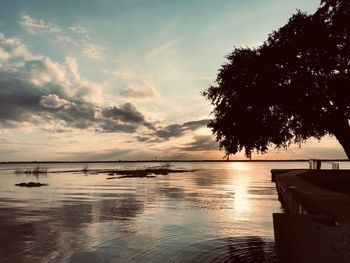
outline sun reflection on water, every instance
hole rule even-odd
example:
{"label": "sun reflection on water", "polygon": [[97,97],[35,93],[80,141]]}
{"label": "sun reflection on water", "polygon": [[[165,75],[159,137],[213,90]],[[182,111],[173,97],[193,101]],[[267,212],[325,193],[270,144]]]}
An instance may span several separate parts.
{"label": "sun reflection on water", "polygon": [[232,190],[235,194],[233,202],[234,214],[234,220],[241,220],[248,219],[250,216],[252,207],[251,206],[251,202],[249,196],[248,190],[250,181],[250,175],[246,172],[250,169],[245,163],[239,162],[234,162],[229,166],[231,166],[233,175],[232,179],[232,183],[230,186]]}
{"label": "sun reflection on water", "polygon": [[234,203],[235,219],[245,219],[249,217],[251,210],[251,206],[250,201],[248,197],[248,183],[249,179],[242,177],[236,181],[234,186],[233,186],[235,194]]}
{"label": "sun reflection on water", "polygon": [[248,164],[247,166],[245,163],[241,162],[232,162],[230,165],[232,169],[237,170],[249,170]]}

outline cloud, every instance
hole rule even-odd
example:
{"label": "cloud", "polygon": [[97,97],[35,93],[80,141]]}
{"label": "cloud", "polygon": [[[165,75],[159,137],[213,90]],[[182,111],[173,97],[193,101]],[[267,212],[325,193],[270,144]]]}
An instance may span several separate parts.
{"label": "cloud", "polygon": [[109,75],[113,75],[115,78],[120,79],[126,79],[135,78],[136,74],[136,73],[131,70],[127,68],[123,68],[116,71],[111,71],[105,70],[104,73]]}
{"label": "cloud", "polygon": [[[66,46],[73,46],[77,47],[80,45],[76,42],[79,42],[64,34],[63,30],[58,26],[52,23],[48,23],[41,19],[35,18],[26,13],[22,13],[20,19],[19,23],[25,31],[32,35],[39,36],[45,36],[45,38],[49,37],[54,42],[62,44]],[[17,51],[20,53],[25,53],[26,51],[22,45]]]}
{"label": "cloud", "polygon": [[27,80],[27,81],[21,79],[14,73],[4,71],[0,69],[0,121],[8,123],[8,121],[22,122],[27,121],[32,119],[31,113],[37,112],[39,103],[42,93],[42,92],[34,87],[34,85]]}
{"label": "cloud", "polygon": [[77,60],[75,57],[69,56],[65,58],[65,62],[71,75],[75,81],[79,81],[80,80],[80,76],[78,71],[78,67]]}
{"label": "cloud", "polygon": [[25,13],[22,13],[21,16],[20,25],[29,33],[35,35],[39,33],[56,33],[61,32],[61,30],[57,25],[50,23],[48,23],[40,19],[37,19]]}
{"label": "cloud", "polygon": [[0,48],[0,63],[2,62],[6,62],[9,58],[10,60],[11,54],[6,51],[2,48]]}
{"label": "cloud", "polygon": [[114,120],[119,120],[125,122],[137,123],[141,123],[145,122],[145,118],[142,113],[137,110],[135,106],[130,103],[125,103],[125,104],[120,107],[120,108],[113,106],[114,107],[105,108],[102,112],[103,117],[111,118]]}
{"label": "cloud", "polygon": [[185,131],[184,130],[182,125],[178,124],[172,124],[158,130],[153,134],[155,137],[163,139],[169,139],[175,137],[179,137],[183,135]]}
{"label": "cloud", "polygon": [[184,135],[185,133],[189,131],[193,131],[205,126],[208,124],[209,120],[205,119],[204,120],[192,121],[181,124],[173,124],[157,130],[153,135],[161,139],[168,139],[176,137],[180,137]]}
{"label": "cloud", "polygon": [[[91,128],[98,132],[116,132],[133,133],[142,126],[148,129],[153,126],[151,123],[147,122],[145,117],[135,106],[130,103],[125,103],[119,107],[115,106],[104,108],[76,98],[66,96],[64,92],[64,88],[58,85],[44,85],[39,87],[26,79],[20,79],[16,72],[4,72],[0,70],[0,126],[8,128],[15,128],[20,126],[24,123],[32,123],[39,128],[48,122],[54,122],[59,123],[62,128],[67,128],[84,129]],[[56,91],[56,93],[51,92]]]}
{"label": "cloud", "polygon": [[76,33],[86,36],[88,33],[88,32],[87,28],[79,24],[77,24],[77,25],[69,27],[70,30]]}
{"label": "cloud", "polygon": [[152,139],[148,136],[137,136],[137,140],[140,142],[146,142],[151,140]]}
{"label": "cloud", "polygon": [[191,121],[187,122],[182,125],[183,126],[185,130],[196,130],[203,127],[206,127],[210,120],[208,119],[201,119],[203,120]]}
{"label": "cloud", "polygon": [[123,97],[128,98],[150,98],[155,97],[156,93],[154,89],[152,87],[148,86],[129,86],[131,87],[127,87],[121,90],[119,94]]}
{"label": "cloud", "polygon": [[52,109],[56,109],[64,107],[68,107],[72,104],[70,101],[63,99],[59,98],[57,95],[53,94],[50,94],[46,96],[42,96],[42,97],[39,102],[40,105],[46,108]]}
{"label": "cloud", "polygon": [[[143,127],[151,131],[154,130],[153,124],[147,121],[145,115],[140,111],[132,103],[125,103],[119,106],[103,107],[96,103],[95,100],[102,91],[102,85],[81,79],[78,70],[76,58],[71,57],[67,57],[65,63],[61,64],[53,61],[45,57],[38,57],[34,60],[16,59],[13,61],[14,56],[10,48],[10,56],[6,62],[6,67],[0,67],[0,127],[13,128],[29,124],[35,124],[36,127],[47,129],[45,123],[58,123],[52,127],[63,129],[71,128],[76,129],[85,129],[90,128],[95,131],[100,132],[117,132],[132,133]],[[8,41],[2,33],[0,36],[0,49],[5,42],[8,45],[17,45],[22,43],[19,41]]]}
{"label": "cloud", "polygon": [[65,84],[67,83],[66,79],[66,72],[63,66],[50,60],[50,59],[45,57],[41,59],[28,61],[25,65],[28,72],[28,74],[30,81],[34,84],[38,86],[42,86],[44,84],[50,82],[56,82],[60,84]]}
{"label": "cloud", "polygon": [[135,133],[137,130],[139,126],[137,124],[131,123],[133,124],[125,123],[120,123],[110,120],[106,119],[100,126],[100,127],[101,128],[96,130],[102,132],[114,133],[118,132],[127,133]]}
{"label": "cloud", "polygon": [[[39,35],[50,34],[50,39],[55,42],[61,43],[65,46],[73,46],[81,49],[81,55],[90,58],[97,60],[102,60],[105,56],[103,52],[100,47],[91,42],[88,29],[82,25],[79,24],[65,28],[45,21],[41,19],[32,17],[32,16],[26,13],[22,13],[19,22],[23,29],[29,33],[33,35]],[[77,34],[72,36],[71,32],[75,32]]]}
{"label": "cloud", "polygon": [[179,39],[175,39],[177,40],[170,41],[158,47],[153,49],[146,54],[145,58],[148,60],[153,58],[167,51],[181,42],[181,40]]}
{"label": "cloud", "polygon": [[174,124],[168,125],[164,127],[158,127],[154,128],[153,132],[143,136],[139,136],[138,135],[137,140],[141,142],[158,142],[171,139],[173,138],[177,138],[181,137],[190,132],[201,128],[206,126],[210,120],[206,119],[202,120],[192,121],[186,122],[182,124]]}
{"label": "cloud", "polygon": [[88,42],[84,42],[83,45],[82,51],[82,55],[86,57],[98,60],[100,60],[104,58],[104,54],[103,53],[95,44]]}
{"label": "cloud", "polygon": [[[31,54],[19,38],[7,38],[0,33],[0,48],[9,53],[4,56],[4,67],[0,67],[0,128],[9,129],[23,127],[53,132],[72,131],[82,129],[98,133],[117,133],[134,134],[138,142],[161,142],[186,135],[206,125],[209,120],[198,120],[161,126],[157,121],[152,120],[134,104],[126,101],[121,104],[111,102],[109,107],[105,107],[105,102],[97,102],[102,98],[104,84],[91,82],[81,77],[79,73],[78,62],[76,58],[72,56],[66,57],[64,62],[58,63],[44,56]],[[151,84],[145,80],[136,79],[133,86],[129,86],[123,90],[123,98],[129,98],[147,97],[153,96],[156,92]],[[22,47],[26,54],[15,52],[18,47]]]}
{"label": "cloud", "polygon": [[79,47],[79,43],[70,37],[65,35],[59,34],[55,34],[53,41],[54,39],[54,41],[62,44],[68,46],[72,46]]}
{"label": "cloud", "polygon": [[42,56],[35,55],[30,53],[26,45],[22,43],[22,41],[18,38],[6,38],[4,34],[0,32],[0,41],[1,49],[7,53],[3,53],[3,58],[7,57],[6,58],[6,60],[17,58],[23,59],[27,61],[27,60],[31,60],[36,59],[41,57]]}
{"label": "cloud", "polygon": [[21,41],[17,38],[9,38],[5,37],[5,36],[1,31],[0,33],[0,40],[2,45],[8,45],[10,46],[15,45],[19,42]]}
{"label": "cloud", "polygon": [[137,73],[130,69],[126,67],[115,70],[104,70],[104,74],[112,76],[118,82],[121,89],[119,92],[119,95],[125,98],[142,99],[146,99],[156,97],[160,95],[155,88],[153,83],[154,81],[152,76],[147,74],[141,74]]}
{"label": "cloud", "polygon": [[23,44],[18,44],[20,45],[15,46],[12,51],[13,56],[20,58],[22,58],[26,60],[30,60],[38,58],[38,56],[36,56],[30,53],[28,50],[27,46]]}
{"label": "cloud", "polygon": [[182,147],[179,147],[179,150],[184,151],[205,151],[218,150],[219,148],[218,144],[214,139],[213,141],[213,136],[209,135],[197,135],[193,137],[194,139],[195,140],[191,142],[186,144]]}

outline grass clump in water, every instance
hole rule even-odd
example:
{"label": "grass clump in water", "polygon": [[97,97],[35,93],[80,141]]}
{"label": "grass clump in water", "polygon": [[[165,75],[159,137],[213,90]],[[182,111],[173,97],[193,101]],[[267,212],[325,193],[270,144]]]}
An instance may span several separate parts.
{"label": "grass clump in water", "polygon": [[48,168],[46,167],[41,167],[38,165],[37,167],[33,168],[28,168],[24,169],[18,168],[15,170],[15,174],[21,174],[34,175],[47,174],[48,170]]}

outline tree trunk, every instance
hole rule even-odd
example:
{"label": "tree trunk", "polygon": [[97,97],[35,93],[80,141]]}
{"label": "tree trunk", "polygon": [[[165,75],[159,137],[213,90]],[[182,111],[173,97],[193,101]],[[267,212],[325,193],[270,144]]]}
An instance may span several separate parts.
{"label": "tree trunk", "polygon": [[346,123],[342,123],[344,124],[337,127],[337,128],[333,133],[343,148],[349,160],[350,160],[350,128],[346,119]]}

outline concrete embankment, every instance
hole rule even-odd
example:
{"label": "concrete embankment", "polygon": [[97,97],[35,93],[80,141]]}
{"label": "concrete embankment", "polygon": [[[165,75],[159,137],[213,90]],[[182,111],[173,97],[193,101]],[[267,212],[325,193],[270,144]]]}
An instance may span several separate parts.
{"label": "concrete embankment", "polygon": [[[272,178],[276,183],[276,187],[281,201],[286,210],[286,214],[274,214],[273,216],[276,246],[278,258],[280,263],[297,262],[350,262],[350,195],[327,190],[308,182],[300,177],[301,174],[305,174],[307,170],[271,170]],[[348,174],[350,180],[350,171]]]}

